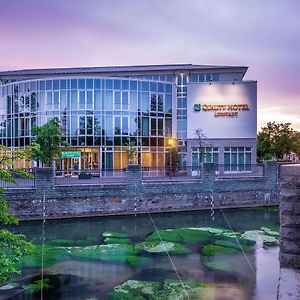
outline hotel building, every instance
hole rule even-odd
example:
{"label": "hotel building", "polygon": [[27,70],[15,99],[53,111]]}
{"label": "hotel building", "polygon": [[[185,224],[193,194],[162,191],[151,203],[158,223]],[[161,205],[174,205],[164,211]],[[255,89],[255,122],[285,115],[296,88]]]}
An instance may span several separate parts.
{"label": "hotel building", "polygon": [[[21,70],[0,72],[0,143],[8,147],[23,147],[30,144],[34,139],[31,133],[32,126],[41,126],[55,116],[60,119],[63,136],[69,146],[62,151],[62,157],[56,161],[56,169],[124,169],[128,163],[128,143],[134,143],[137,154],[136,161],[144,167],[168,167],[167,154],[170,148],[168,139],[172,138],[179,152],[181,166],[199,166],[201,161],[224,164],[227,171],[246,171],[248,166],[256,163],[257,97],[257,81],[244,81],[244,76],[248,67],[240,66],[219,66],[184,64],[167,65],[123,66]],[[29,167],[30,162],[20,162],[20,167]],[[199,129],[203,135],[200,139],[194,134]]]}

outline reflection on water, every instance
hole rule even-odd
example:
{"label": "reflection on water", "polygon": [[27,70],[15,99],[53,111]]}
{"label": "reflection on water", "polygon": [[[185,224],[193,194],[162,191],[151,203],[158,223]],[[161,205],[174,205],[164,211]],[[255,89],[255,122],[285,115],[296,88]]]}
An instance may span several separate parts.
{"label": "reflection on water", "polygon": [[[278,255],[278,246],[271,246],[264,248],[262,244],[257,244],[254,251],[247,253],[248,262],[243,253],[208,257],[202,255],[201,248],[205,242],[193,244],[186,244],[193,253],[185,255],[175,255],[171,257],[181,279],[186,280],[191,279],[214,284],[214,299],[223,299],[238,300],[242,299],[265,300],[276,298],[278,276],[279,272]],[[54,287],[50,290],[44,293],[44,299],[105,299],[108,292],[112,291],[114,287],[130,279],[162,282],[167,279],[178,279],[167,255],[148,255],[153,259],[151,264],[139,266],[132,266],[124,262],[107,262],[92,260],[73,259],[60,262],[45,268],[45,276],[49,278]],[[98,237],[99,243],[103,243],[102,233],[106,231],[116,231],[128,234],[132,243],[137,243],[142,241],[154,231],[151,221],[147,215],[139,216],[106,217],[47,221],[45,228],[46,232],[46,243],[59,239],[84,240],[88,237]],[[211,219],[210,212],[193,212],[162,214],[151,215],[158,229],[189,227],[228,227],[220,211],[216,211],[214,220]],[[266,210],[235,209],[225,211],[226,216],[233,230],[241,232],[248,230],[259,229],[263,226],[271,226],[278,225],[278,212]],[[41,243],[41,221],[33,221],[31,222],[22,222],[15,231],[24,233],[33,243]],[[21,287],[12,291],[0,291],[0,299],[40,299],[40,294],[33,295],[24,293]],[[23,286],[39,276],[39,268],[24,268],[22,275],[17,277],[17,281]],[[204,262],[217,263],[227,263],[234,267],[234,272],[209,269],[203,265]],[[254,275],[248,263],[252,264],[255,274]]]}

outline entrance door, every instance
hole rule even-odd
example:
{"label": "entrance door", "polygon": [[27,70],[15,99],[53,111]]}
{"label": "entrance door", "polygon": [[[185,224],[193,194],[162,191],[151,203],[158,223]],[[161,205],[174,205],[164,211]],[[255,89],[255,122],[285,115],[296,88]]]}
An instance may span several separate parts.
{"label": "entrance door", "polygon": [[80,158],[66,158],[63,160],[65,172],[65,176],[78,176],[78,174],[81,168],[81,162]]}
{"label": "entrance door", "polygon": [[81,168],[81,160],[78,158],[71,158],[71,176],[78,176]]}

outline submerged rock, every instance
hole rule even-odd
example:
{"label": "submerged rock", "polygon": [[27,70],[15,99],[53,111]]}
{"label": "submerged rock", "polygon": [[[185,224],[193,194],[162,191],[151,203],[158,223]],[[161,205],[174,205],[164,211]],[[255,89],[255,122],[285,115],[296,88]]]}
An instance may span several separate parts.
{"label": "submerged rock", "polygon": [[180,254],[187,254],[191,252],[188,248],[181,244],[172,242],[164,241],[145,241],[135,246],[136,249],[141,251],[142,250],[151,253],[155,253],[159,254],[159,253]]}
{"label": "submerged rock", "polygon": [[133,246],[125,244],[108,244],[106,245],[90,246],[86,247],[76,248],[69,248],[69,252],[71,256],[78,258],[87,259],[100,260],[107,261],[126,262],[129,256],[134,256],[138,254],[137,250],[133,248]]}
{"label": "submerged rock", "polygon": [[243,250],[245,252],[249,252],[251,251],[251,247],[244,245],[239,241],[231,239],[232,240],[217,240],[213,243],[216,245],[218,245],[224,247],[233,248],[239,250]]}
{"label": "submerged rock", "polygon": [[261,227],[261,230],[265,232],[265,234],[272,236],[279,237],[279,232],[271,229],[267,227]]}
{"label": "submerged rock", "polygon": [[224,255],[230,254],[234,254],[240,252],[240,250],[234,248],[230,248],[217,245],[211,244],[206,244],[202,249],[202,253],[206,256]]}
{"label": "submerged rock", "polygon": [[93,245],[97,244],[98,240],[96,237],[88,237],[84,240],[77,240],[59,239],[51,240],[50,245],[56,246],[67,247],[86,246]]}
{"label": "submerged rock", "polygon": [[254,241],[261,241],[268,244],[274,244],[278,243],[278,239],[276,237],[268,235],[266,235],[264,231],[260,230],[249,230],[251,231],[247,231],[240,236],[243,237],[243,238]]}
{"label": "submerged rock", "polygon": [[183,280],[183,281],[167,279],[163,283],[152,281],[146,281],[130,280],[114,288],[114,290],[108,294],[107,300],[149,300],[174,300],[197,299],[205,299],[207,300],[214,299],[214,287],[213,285],[191,280]]}
{"label": "submerged rock", "polygon": [[120,238],[108,237],[104,239],[104,243],[107,244],[129,244],[130,242],[130,240],[125,238]]}

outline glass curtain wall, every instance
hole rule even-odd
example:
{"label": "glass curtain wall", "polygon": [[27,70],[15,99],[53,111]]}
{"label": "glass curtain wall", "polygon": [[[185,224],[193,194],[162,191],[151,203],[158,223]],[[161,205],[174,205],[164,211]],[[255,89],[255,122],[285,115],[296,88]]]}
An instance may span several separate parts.
{"label": "glass curtain wall", "polygon": [[[172,136],[172,83],[167,82],[168,77],[166,74],[163,81],[148,80],[119,78],[64,78],[44,80],[35,80],[11,83],[0,87],[0,143],[9,147],[23,147],[30,144],[34,137],[30,135],[33,126],[44,124],[55,116],[60,119],[64,139],[70,145],[68,150],[81,150],[80,167],[86,169],[122,169],[126,167],[128,162],[128,144],[133,143],[136,148],[137,155],[136,160],[144,166],[149,167],[157,167],[164,166],[164,155],[167,143],[167,138]],[[67,168],[71,163],[65,159],[56,164],[61,168]]]}

